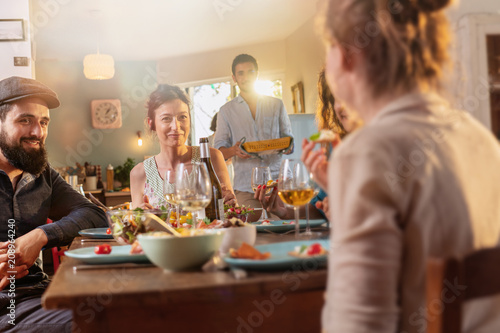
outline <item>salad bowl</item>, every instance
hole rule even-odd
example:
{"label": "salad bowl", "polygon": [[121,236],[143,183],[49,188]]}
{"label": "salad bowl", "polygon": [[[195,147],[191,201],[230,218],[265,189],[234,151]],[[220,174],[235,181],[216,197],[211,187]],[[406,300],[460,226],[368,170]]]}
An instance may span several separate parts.
{"label": "salad bowl", "polygon": [[162,231],[166,229],[158,223],[152,216],[155,216],[159,218],[163,221],[168,221],[168,211],[158,210],[160,209],[145,210],[138,208],[131,210],[111,210],[106,212],[111,229],[113,237],[119,244],[133,244],[137,238],[138,235],[144,233],[154,231]]}
{"label": "salad bowl", "polygon": [[168,272],[171,271],[181,271],[199,268],[211,258],[219,248],[224,235],[220,229],[199,229],[194,230],[182,237],[176,237],[165,232],[156,232],[138,235],[138,240],[145,254],[152,263]]}

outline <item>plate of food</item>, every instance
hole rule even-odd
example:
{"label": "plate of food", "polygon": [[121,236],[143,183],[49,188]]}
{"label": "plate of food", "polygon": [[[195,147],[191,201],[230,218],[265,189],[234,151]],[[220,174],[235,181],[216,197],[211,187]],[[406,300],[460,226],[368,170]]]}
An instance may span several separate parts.
{"label": "plate of food", "polygon": [[[266,230],[279,233],[282,232],[286,232],[295,228],[295,220],[265,220],[262,222],[257,222],[251,223],[257,227],[257,232],[266,232]],[[318,227],[328,222],[324,219],[315,219],[309,220],[310,228]],[[306,219],[299,219],[299,225],[301,229],[305,229],[307,223]]]}
{"label": "plate of food", "polygon": [[329,246],[329,240],[325,239],[323,240],[309,240],[274,243],[253,247],[245,243],[238,249],[232,249],[223,259],[229,266],[246,269],[265,271],[291,269],[295,267],[302,267],[309,270],[325,265],[327,261]]}
{"label": "plate of food", "polygon": [[145,254],[131,254],[132,245],[114,246],[109,246],[107,243],[93,247],[89,247],[66,251],[65,254],[68,257],[75,258],[87,264],[104,264],[127,263],[150,263]]}
{"label": "plate of food", "polygon": [[[84,237],[98,239],[113,239],[113,235],[111,234],[111,230],[108,228],[93,228],[89,229],[86,229],[78,231],[80,235]],[[109,234],[108,232],[109,229]]]}

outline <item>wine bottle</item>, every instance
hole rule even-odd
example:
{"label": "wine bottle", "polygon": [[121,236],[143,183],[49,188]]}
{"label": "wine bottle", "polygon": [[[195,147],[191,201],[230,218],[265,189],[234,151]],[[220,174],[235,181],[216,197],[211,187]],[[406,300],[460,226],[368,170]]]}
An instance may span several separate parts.
{"label": "wine bottle", "polygon": [[208,138],[200,138],[200,153],[201,161],[206,164],[207,169],[209,174],[212,185],[212,198],[209,204],[205,210],[205,216],[212,221],[215,219],[222,220],[224,219],[224,205],[222,193],[222,189],[218,178],[214,170],[211,160],[210,156],[210,152],[208,142]]}

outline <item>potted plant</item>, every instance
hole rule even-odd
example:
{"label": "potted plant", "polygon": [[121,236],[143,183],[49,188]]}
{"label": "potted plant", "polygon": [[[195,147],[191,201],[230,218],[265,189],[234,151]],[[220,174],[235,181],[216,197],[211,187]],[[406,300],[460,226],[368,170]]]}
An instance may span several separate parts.
{"label": "potted plant", "polygon": [[119,181],[121,184],[122,188],[131,186],[130,185],[130,173],[133,168],[135,165],[134,159],[130,158],[127,158],[123,165],[121,165],[115,168],[115,180]]}

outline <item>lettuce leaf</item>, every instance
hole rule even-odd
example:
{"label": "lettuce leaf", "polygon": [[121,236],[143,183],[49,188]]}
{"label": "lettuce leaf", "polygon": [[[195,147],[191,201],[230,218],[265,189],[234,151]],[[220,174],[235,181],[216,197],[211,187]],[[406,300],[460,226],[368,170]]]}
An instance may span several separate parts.
{"label": "lettuce leaf", "polygon": [[310,136],[309,139],[310,141],[314,141],[318,139],[319,139],[320,135],[320,132],[316,133]]}

